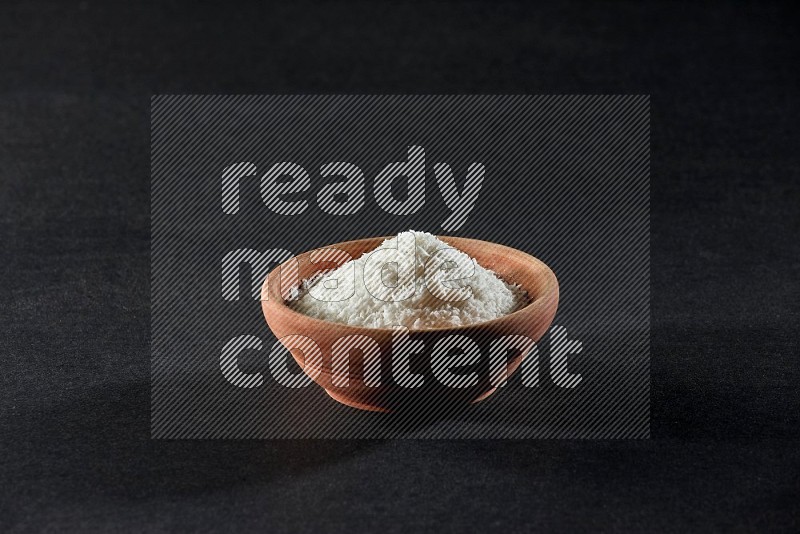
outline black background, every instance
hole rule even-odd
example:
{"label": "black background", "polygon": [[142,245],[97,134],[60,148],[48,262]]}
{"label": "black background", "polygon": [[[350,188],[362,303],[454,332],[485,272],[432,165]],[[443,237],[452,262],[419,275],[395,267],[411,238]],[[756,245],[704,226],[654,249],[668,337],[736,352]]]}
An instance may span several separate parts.
{"label": "black background", "polygon": [[[30,2],[0,7],[0,180],[2,372],[0,426],[0,527],[24,530],[215,530],[352,531],[576,529],[686,531],[741,527],[797,531],[800,476],[797,340],[800,263],[797,118],[798,58],[797,18],[789,4],[625,4],[405,3],[294,2],[283,5],[195,7],[166,3],[146,7],[70,2],[59,4]],[[652,441],[152,441],[149,437],[149,104],[152,93],[651,93],[652,155]]]}

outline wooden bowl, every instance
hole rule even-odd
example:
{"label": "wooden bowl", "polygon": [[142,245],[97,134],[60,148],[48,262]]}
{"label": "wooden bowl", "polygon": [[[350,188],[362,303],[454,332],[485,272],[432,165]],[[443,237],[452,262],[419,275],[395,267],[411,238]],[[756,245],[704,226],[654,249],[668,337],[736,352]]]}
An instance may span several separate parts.
{"label": "wooden bowl", "polygon": [[[394,330],[387,328],[373,328],[335,323],[310,317],[293,310],[285,303],[290,289],[321,270],[336,268],[336,263],[318,261],[322,254],[316,251],[309,251],[273,269],[265,281],[261,293],[262,309],[267,323],[275,336],[287,346],[298,365],[335,400],[355,408],[377,411],[395,411],[437,403],[472,403],[485,399],[496,390],[497,379],[489,376],[489,347],[492,341],[504,336],[523,335],[537,343],[550,327],[557,309],[559,292],[557,279],[549,267],[539,260],[521,251],[497,244],[471,239],[442,236],[441,240],[475,258],[481,266],[493,271],[508,283],[518,284],[528,293],[529,303],[524,308],[503,317],[473,325],[409,331],[409,339],[423,341],[425,350],[410,358],[411,371],[424,376],[424,383],[417,387],[403,387],[392,379],[392,341]],[[473,370],[478,373],[477,383],[461,388],[446,387],[437,380],[430,368],[431,350],[437,340],[454,334],[471,338],[481,349],[481,355]],[[351,350],[349,357],[349,383],[341,388],[341,379],[335,380],[332,363],[332,345],[340,338],[352,335],[366,336],[375,340],[380,347],[380,384],[376,385],[374,379],[365,378],[363,355],[361,350]],[[354,259],[377,248],[388,236],[339,243],[325,248],[345,251]],[[316,343],[322,355],[322,361],[315,357],[307,368],[303,351],[283,341],[287,336],[304,335]],[[510,354],[506,376],[511,376],[521,363],[529,350]]]}

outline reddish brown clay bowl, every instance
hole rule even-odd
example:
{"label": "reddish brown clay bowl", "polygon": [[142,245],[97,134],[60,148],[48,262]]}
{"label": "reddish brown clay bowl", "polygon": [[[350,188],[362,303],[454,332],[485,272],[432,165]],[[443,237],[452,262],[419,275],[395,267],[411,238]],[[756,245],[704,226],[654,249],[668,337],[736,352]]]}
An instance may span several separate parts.
{"label": "reddish brown clay bowl", "polygon": [[[317,251],[309,251],[275,268],[266,279],[261,292],[262,309],[268,325],[278,339],[299,335],[312,339],[318,346],[322,355],[321,365],[318,358],[306,369],[303,351],[284,343],[299,366],[335,400],[355,408],[377,411],[399,411],[407,407],[425,405],[430,402],[463,404],[481,401],[496,391],[489,374],[488,347],[492,340],[511,335],[523,335],[537,343],[550,327],[557,309],[559,293],[557,278],[549,267],[539,260],[521,251],[497,244],[471,239],[444,236],[441,240],[475,258],[480,265],[493,271],[507,282],[520,285],[528,294],[529,304],[516,312],[493,320],[462,327],[410,330],[409,339],[424,341],[425,350],[410,360],[411,369],[426,376],[423,386],[413,388],[401,387],[391,378],[393,329],[372,328],[334,323],[314,318],[295,311],[288,306],[284,297],[291,287],[320,271],[335,268],[337,263],[318,260],[325,255]],[[479,376],[478,383],[465,388],[448,388],[437,382],[430,371],[430,352],[437,340],[454,334],[469,337],[481,346],[481,362],[476,366]],[[363,352],[353,349],[349,356],[349,381],[346,387],[335,386],[332,363],[332,345],[340,338],[352,335],[367,336],[375,340],[381,349],[380,359],[381,377],[379,386],[364,379]],[[340,243],[325,248],[345,251],[354,259],[377,248],[388,237],[379,237]],[[511,376],[526,356],[526,352],[519,352],[509,358],[506,376]]]}

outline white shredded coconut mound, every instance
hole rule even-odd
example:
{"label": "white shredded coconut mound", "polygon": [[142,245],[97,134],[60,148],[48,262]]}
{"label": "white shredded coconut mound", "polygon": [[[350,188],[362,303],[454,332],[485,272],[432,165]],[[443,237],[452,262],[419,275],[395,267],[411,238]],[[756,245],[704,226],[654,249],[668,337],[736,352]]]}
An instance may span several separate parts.
{"label": "white shredded coconut mound", "polygon": [[484,268],[468,255],[448,245],[429,233],[408,231],[383,242],[376,250],[305,281],[291,296],[288,303],[292,309],[313,317],[338,323],[377,328],[401,326],[416,330],[429,328],[462,326],[491,320],[516,311],[527,304],[527,294],[518,286],[506,283],[493,272]]}

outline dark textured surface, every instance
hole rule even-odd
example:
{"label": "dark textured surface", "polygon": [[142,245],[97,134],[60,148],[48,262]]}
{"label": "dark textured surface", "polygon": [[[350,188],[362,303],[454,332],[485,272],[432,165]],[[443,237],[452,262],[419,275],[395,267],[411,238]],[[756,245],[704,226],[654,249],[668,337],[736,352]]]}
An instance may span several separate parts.
{"label": "dark textured surface", "polygon": [[[508,3],[381,6],[369,3],[326,2],[191,9],[171,4],[141,8],[70,2],[62,4],[29,3],[0,7],[0,210],[3,372],[0,376],[0,527],[4,530],[266,530],[290,531],[521,530],[525,529],[701,531],[731,529],[798,531],[800,483],[800,408],[797,395],[800,256],[800,161],[796,131],[799,52],[795,15],[788,5],[571,4],[537,8]],[[149,267],[148,114],[150,94],[169,92],[650,93],[652,104],[652,441],[391,442],[265,441],[165,442],[149,440]]]}

